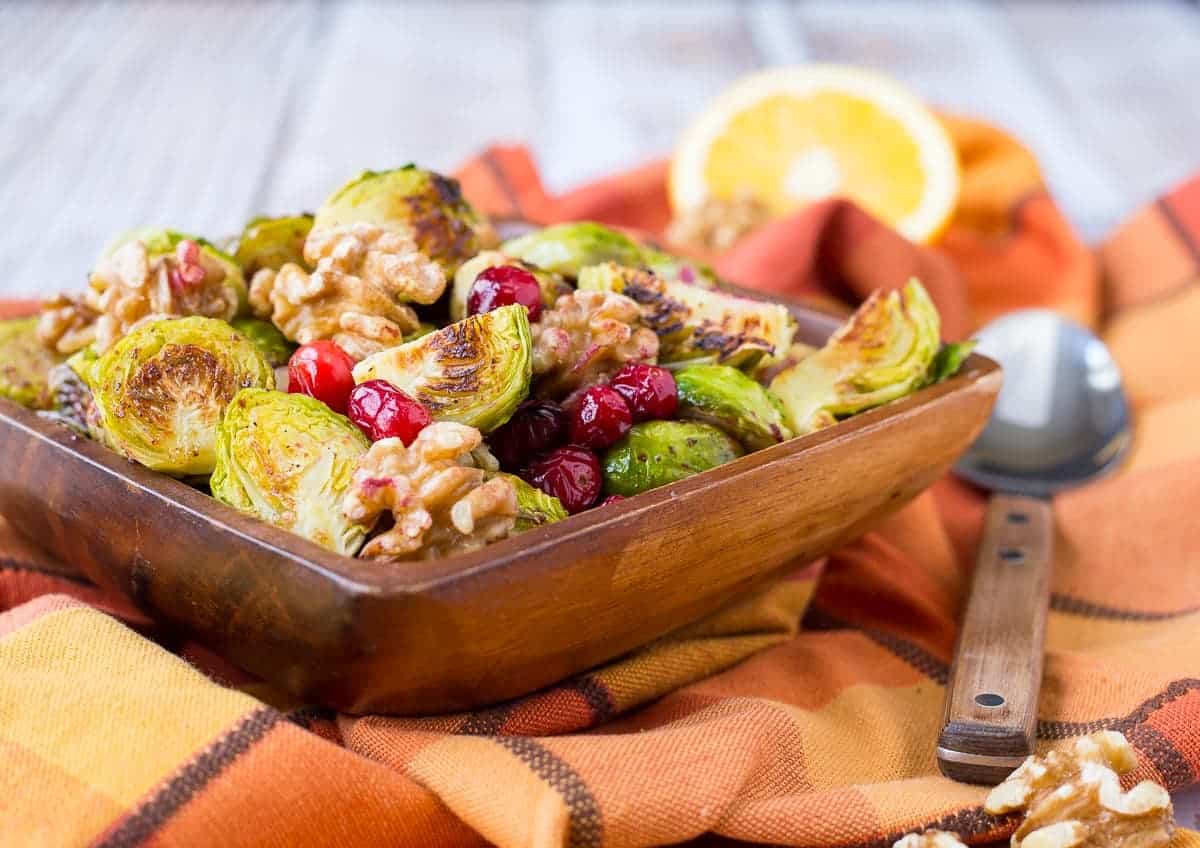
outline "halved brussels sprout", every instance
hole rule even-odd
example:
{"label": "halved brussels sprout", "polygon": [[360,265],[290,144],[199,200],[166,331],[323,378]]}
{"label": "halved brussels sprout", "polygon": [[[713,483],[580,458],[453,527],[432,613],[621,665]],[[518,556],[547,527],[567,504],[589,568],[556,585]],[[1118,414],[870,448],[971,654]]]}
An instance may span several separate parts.
{"label": "halved brussels sprout", "polygon": [[407,342],[414,341],[435,332],[440,328],[435,324],[423,321],[419,323],[418,328],[403,338],[403,341]]}
{"label": "halved brussels sprout", "polygon": [[98,358],[94,346],[90,345],[74,353],[64,362],[51,369],[48,376],[49,388],[52,399],[52,410],[43,414],[69,426],[84,435],[100,441],[104,441],[93,393],[88,383],[91,370]]}
{"label": "halved brussels sprout", "polygon": [[475,281],[480,273],[488,268],[509,265],[520,267],[530,272],[538,281],[543,305],[548,308],[552,308],[558,297],[571,291],[571,287],[557,274],[547,271],[498,251],[484,251],[461,265],[455,274],[449,307],[451,320],[461,320],[466,317],[468,296]]}
{"label": "halved brussels sprout", "polygon": [[0,320],[0,396],[32,409],[49,409],[54,404],[49,385],[49,374],[51,369],[63,362],[65,357],[43,345],[37,337],[38,317]]}
{"label": "halved brussels sprout", "polygon": [[678,393],[680,417],[709,423],[725,431],[751,450],[758,450],[789,439],[792,435],[782,403],[767,389],[742,372],[730,366],[716,365],[693,365],[678,371],[674,375]]}
{"label": "halved brussels sprout", "polygon": [[644,256],[643,247],[619,231],[593,222],[573,222],[555,225],[504,242],[500,249],[504,254],[518,258],[542,269],[574,279],[584,267],[611,261],[626,265],[641,265]]}
{"label": "halved brussels sprout", "polygon": [[[101,257],[109,257],[130,241],[140,240],[145,246],[150,263],[163,256],[173,256],[180,242],[191,241],[198,245],[202,253],[217,264],[225,274],[219,284],[228,288],[235,297],[237,305],[234,314],[243,314],[248,307],[248,289],[241,265],[231,256],[206,239],[171,229],[153,228],[142,228],[125,233],[107,245]],[[179,315],[205,314],[206,304],[194,299],[212,297],[212,290],[207,286],[184,287],[174,293]]]}
{"label": "halved brussels sprout", "polygon": [[709,266],[703,263],[650,248],[645,248],[641,263],[657,275],[667,280],[677,280],[708,289],[716,288],[719,281],[715,271]]}
{"label": "halved brussels sprout", "polygon": [[528,393],[532,374],[532,341],[527,309],[520,305],[510,305],[454,323],[416,340],[378,352],[358,363],[352,372],[357,383],[381,378],[411,395],[427,407],[435,420],[452,421],[473,426],[486,433],[505,423]]}
{"label": "halved brussels sprout", "polygon": [[288,340],[279,329],[269,322],[250,318],[240,318],[230,322],[233,328],[254,343],[273,368],[285,366],[297,346]]}
{"label": "halved brussels sprout", "polygon": [[139,326],[106,352],[82,375],[92,389],[105,442],[113,449],[154,470],[178,476],[208,475],[214,469],[216,430],[227,404],[241,388],[275,388],[275,373],[256,346],[223,320],[195,317],[154,321]]}
{"label": "halved brussels sprout", "polygon": [[578,289],[621,293],[638,303],[645,321],[660,337],[659,361],[665,363],[715,356],[717,362],[744,368],[751,367],[764,356],[787,349],[795,332],[791,316],[784,305],[740,297],[675,280],[666,280],[643,268],[633,268],[610,262],[584,268],[578,276]]}
{"label": "halved brussels sprout", "polygon": [[370,223],[381,227],[405,230],[412,236],[421,252],[441,265],[448,279],[464,261],[480,252],[482,245],[480,236],[487,223],[463,197],[459,183],[455,180],[410,164],[401,168],[380,172],[365,171],[333,194],[317,212],[314,222],[314,229],[357,223]]}
{"label": "halved brussels sprout", "polygon": [[939,347],[940,317],[922,285],[914,278],[900,291],[874,292],[820,350],[778,374],[769,386],[782,401],[798,434],[804,434],[832,424],[838,419],[904,396],[926,384]]}
{"label": "halved brussels sprout", "polygon": [[977,345],[976,341],[970,340],[965,342],[945,343],[941,346],[930,367],[927,382],[931,385],[941,382],[957,374],[965,361]]}
{"label": "halved brussels sprout", "polygon": [[516,491],[518,508],[514,532],[518,533],[527,531],[543,525],[554,523],[567,518],[569,514],[559,499],[533,486],[518,476],[501,472],[495,476],[502,476],[511,481]]}
{"label": "halved brussels sprout", "polygon": [[330,550],[352,556],[364,542],[366,529],[343,516],[342,501],[358,462],[370,447],[367,439],[354,424],[319,401],[305,395],[250,388],[239,391],[230,402],[220,424],[216,446],[216,464],[209,485],[215,498],[306,538]]}
{"label": "halved brussels sprout", "polygon": [[630,496],[674,482],[731,461],[743,455],[742,446],[721,430],[706,423],[683,421],[650,421],[634,425],[624,437],[608,450],[603,458],[604,490],[607,494]]}
{"label": "halved brussels sprout", "polygon": [[305,214],[272,218],[263,216],[252,219],[246,226],[237,241],[235,251],[235,259],[242,267],[244,275],[248,280],[258,269],[265,268],[277,270],[289,262],[307,268],[303,255],[304,242],[313,225],[312,214]]}

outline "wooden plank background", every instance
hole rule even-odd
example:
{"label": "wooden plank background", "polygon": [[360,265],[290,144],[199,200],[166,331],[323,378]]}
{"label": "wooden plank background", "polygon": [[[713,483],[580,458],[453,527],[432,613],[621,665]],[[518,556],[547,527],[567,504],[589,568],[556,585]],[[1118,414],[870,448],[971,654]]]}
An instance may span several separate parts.
{"label": "wooden plank background", "polygon": [[766,65],[813,60],[865,64],[894,74],[946,110],[988,118],[1017,132],[1039,155],[1051,186],[1076,225],[1090,238],[1099,238],[1131,210],[1200,166],[1200,7],[1186,2],[829,2],[666,0],[635,2],[311,2],[0,3],[0,210],[0,294],[41,294],[80,286],[93,258],[111,236],[138,225],[167,225],[208,235],[235,232],[249,216],[315,207],[330,190],[362,167],[389,167],[410,160],[447,170],[492,139],[523,140],[533,145],[552,188],[562,188],[668,152],[689,116],[737,76]]}
{"label": "wooden plank background", "polygon": [[[1193,2],[944,2],[644,0],[640,2],[261,2],[14,3],[0,2],[0,295],[41,295],[81,286],[91,262],[109,238],[134,226],[167,225],[207,235],[234,233],[251,215],[314,208],[329,191],[363,167],[384,168],[412,160],[446,171],[491,140],[527,141],[537,153],[550,188],[561,189],[668,152],[689,116],[736,77],[761,66],[806,61],[833,61],[868,65],[895,75],[945,110],[986,118],[1015,131],[1035,151],[1061,204],[1085,236],[1099,239],[1127,213],[1200,167],[1200,6]],[[1196,825],[1200,792],[1178,798],[1180,822]]]}

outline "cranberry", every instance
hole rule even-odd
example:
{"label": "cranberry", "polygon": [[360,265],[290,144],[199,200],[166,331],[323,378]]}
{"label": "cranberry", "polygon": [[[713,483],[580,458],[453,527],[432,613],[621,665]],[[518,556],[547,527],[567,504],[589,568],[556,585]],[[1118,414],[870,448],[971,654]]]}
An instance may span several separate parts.
{"label": "cranberry", "polygon": [[522,475],[528,482],[545,492],[558,498],[569,513],[574,514],[582,511],[594,504],[600,493],[602,482],[602,472],[599,460],[593,452],[585,448],[572,445],[559,448],[531,463]]}
{"label": "cranberry", "polygon": [[203,281],[206,276],[206,271],[200,261],[200,247],[198,243],[189,239],[184,239],[177,244],[175,254],[175,262],[169,265],[168,272],[168,282],[175,294],[182,296],[187,289]]}
{"label": "cranberry", "polygon": [[630,363],[621,368],[610,381],[611,387],[623,397],[636,420],[667,419],[674,417],[678,406],[677,388],[673,376],[667,369],[643,363]]}
{"label": "cranberry", "polygon": [[288,364],[289,383],[288,392],[305,394],[322,401],[336,412],[345,414],[350,394],[355,385],[352,371],[355,361],[333,341],[319,340],[301,346],[292,355]]}
{"label": "cranberry", "polygon": [[580,396],[571,413],[570,439],[573,443],[599,449],[608,447],[621,438],[632,427],[633,417],[623,397],[611,387],[604,385],[597,385],[589,388]]}
{"label": "cranberry", "polygon": [[488,437],[489,446],[505,470],[518,470],[531,458],[561,445],[566,439],[568,420],[567,415],[559,405],[551,401],[528,400],[522,403],[508,422],[495,430]]}
{"label": "cranberry", "polygon": [[624,496],[617,494],[606,496],[602,502],[601,500],[600,506],[604,506],[621,502],[626,499]]}
{"label": "cranberry", "polygon": [[472,315],[489,312],[499,307],[518,303],[526,307],[531,321],[537,321],[542,310],[540,285],[532,273],[516,266],[507,265],[485,268],[475,279],[467,299],[467,312]]}
{"label": "cranberry", "polygon": [[350,393],[348,405],[348,417],[373,441],[394,437],[400,438],[406,446],[410,445],[422,429],[431,423],[432,418],[426,407],[406,393],[384,380],[371,380],[358,385]]}

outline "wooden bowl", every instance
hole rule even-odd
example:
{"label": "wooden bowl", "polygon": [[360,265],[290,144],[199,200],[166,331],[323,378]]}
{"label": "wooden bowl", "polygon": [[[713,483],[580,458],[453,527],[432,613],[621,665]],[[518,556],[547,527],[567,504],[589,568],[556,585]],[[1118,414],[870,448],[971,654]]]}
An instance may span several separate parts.
{"label": "wooden bowl", "polygon": [[[150,615],[199,639],[241,667],[306,698],[344,711],[419,714],[466,709],[522,695],[620,655],[720,608],[746,590],[849,541],[923,490],[950,467],[985,425],[1002,379],[997,364],[973,355],[957,377],[829,428],[755,453],[675,484],[523,534],[471,554],[412,564],[375,564],[343,557],[242,514],[173,479],[150,471],[13,404],[0,400],[0,511],[20,532],[101,584],[126,594]],[[801,341],[820,345],[839,320],[811,308],[792,305]]]}

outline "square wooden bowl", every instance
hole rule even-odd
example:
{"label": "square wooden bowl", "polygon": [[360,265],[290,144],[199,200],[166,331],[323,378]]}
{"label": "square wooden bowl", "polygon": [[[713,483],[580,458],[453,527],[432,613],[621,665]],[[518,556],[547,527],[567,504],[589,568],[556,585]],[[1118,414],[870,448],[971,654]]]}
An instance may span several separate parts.
{"label": "square wooden bowl", "polygon": [[[238,665],[303,697],[344,711],[419,714],[466,709],[522,695],[620,655],[716,610],[756,584],[818,557],[856,537],[942,475],[984,427],[1002,380],[998,365],[976,354],[958,376],[827,429],[752,454],[684,481],[505,540],[478,552],[429,562],[380,564],[343,557],[245,515],[170,477],[149,471],[8,401],[0,401],[0,512],[23,534],[102,585],[122,592],[157,620],[192,635]],[[798,321],[798,340],[820,345],[840,321],[808,307],[789,304]]]}

